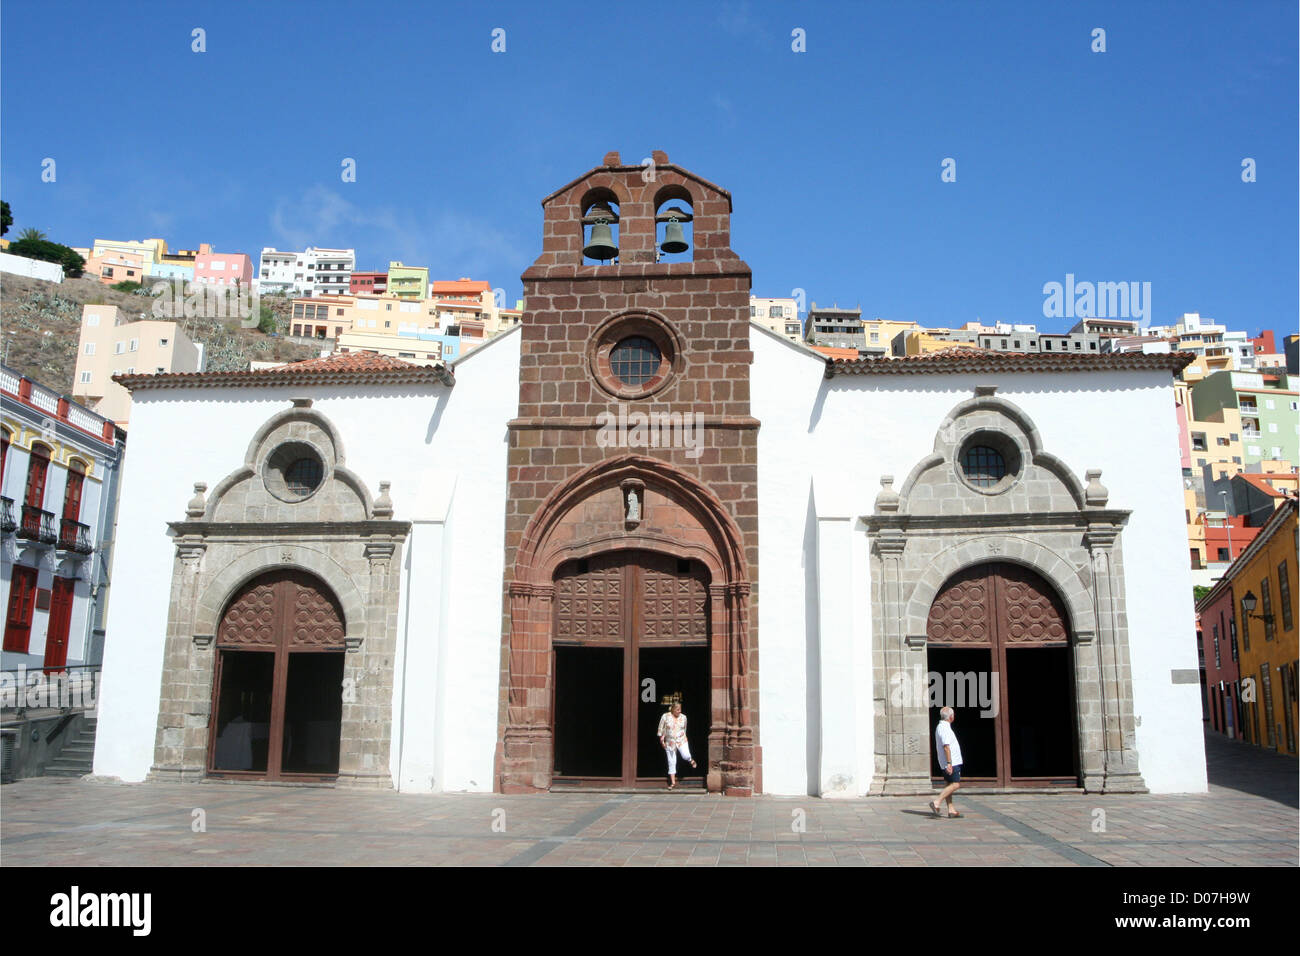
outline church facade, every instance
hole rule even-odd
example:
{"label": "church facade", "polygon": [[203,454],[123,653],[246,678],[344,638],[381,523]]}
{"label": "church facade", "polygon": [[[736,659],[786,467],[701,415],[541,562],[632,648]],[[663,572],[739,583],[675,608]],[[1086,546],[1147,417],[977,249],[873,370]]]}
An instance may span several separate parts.
{"label": "church facade", "polygon": [[727,795],[927,793],[937,772],[930,741],[939,705],[954,705],[971,782],[995,787],[1180,792],[1206,789],[1172,382],[1179,356],[1002,354],[960,351],[893,360],[830,361],[749,321],[750,269],[731,248],[729,193],[655,152],[653,167],[624,165],[617,155],[543,199],[542,253],[524,275],[525,321],[447,367],[425,368],[358,352],[256,372],[131,375],[133,467],[123,480],[115,604],[110,613],[94,771],[125,780],[273,779],[424,791],[528,791],[662,785],[664,767],[654,730],[667,704],[680,700],[701,769],[683,782]]}

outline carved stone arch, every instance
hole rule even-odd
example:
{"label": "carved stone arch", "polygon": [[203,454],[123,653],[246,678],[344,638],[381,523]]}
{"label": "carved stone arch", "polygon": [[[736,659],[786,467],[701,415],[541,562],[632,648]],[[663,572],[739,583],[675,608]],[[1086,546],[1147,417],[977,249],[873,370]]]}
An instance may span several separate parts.
{"label": "carved stone arch", "polygon": [[965,568],[995,560],[1021,565],[1039,574],[1054,588],[1064,604],[1069,616],[1068,624],[1073,643],[1090,643],[1096,632],[1096,618],[1091,595],[1078,570],[1052,549],[1025,538],[1002,535],[992,535],[954,545],[932,558],[912,589],[904,604],[904,634],[914,642],[924,643],[928,613],[944,583]]}
{"label": "carved stone arch", "polygon": [[343,443],[337,426],[325,414],[297,402],[293,407],[276,413],[259,427],[247,446],[244,463],[219,481],[208,499],[203,520],[215,521],[221,503],[231,492],[247,481],[264,487],[267,483],[266,462],[282,444],[296,444],[308,447],[319,457],[323,470],[321,487],[333,481],[339,482],[355,496],[357,514],[335,514],[337,518],[371,519],[375,517],[373,499],[369,490],[358,475],[346,467]]}
{"label": "carved stone arch", "polygon": [[245,455],[245,464],[253,468],[264,453],[262,447],[269,435],[283,425],[295,422],[309,423],[317,428],[327,436],[329,446],[327,451],[333,464],[345,465],[344,447],[340,433],[330,418],[319,411],[304,405],[295,404],[292,408],[281,411],[272,416],[257,429],[249,443]]}
{"label": "carved stone arch", "polygon": [[1016,404],[1006,399],[990,395],[980,395],[957,404],[945,417],[936,432],[932,452],[920,460],[910,471],[899,492],[899,510],[907,514],[912,490],[929,470],[951,463],[961,448],[965,432],[962,423],[983,411],[1002,417],[1011,427],[1006,431],[1021,449],[1025,462],[1046,469],[1062,483],[1077,509],[1085,508],[1085,489],[1078,477],[1056,456],[1044,450],[1041,435],[1030,416]]}
{"label": "carved stone arch", "polygon": [[[695,479],[661,460],[637,455],[628,455],[608,460],[579,473],[553,489],[530,520],[519,546],[515,567],[514,583],[547,584],[558,562],[553,555],[560,549],[552,544],[556,528],[575,506],[599,491],[618,486],[626,479],[639,479],[648,486],[668,491],[682,504],[709,534],[713,549],[707,562],[718,578],[737,583],[747,583],[747,569],[740,531],[719,499]],[[672,539],[664,538],[664,550]]]}
{"label": "carved stone arch", "polygon": [[[712,690],[707,782],[709,789],[747,795],[753,792],[756,774],[752,722],[756,681],[748,672],[753,652],[749,624],[750,583],[740,530],[720,499],[697,480],[662,460],[627,454],[593,465],[554,488],[524,528],[508,588],[509,620],[504,638],[502,745],[498,752],[498,788],[509,793],[548,789],[553,766],[552,655],[552,607],[556,571],[565,561],[622,551],[650,551],[699,561],[709,571],[708,602]],[[645,501],[645,517],[635,522],[625,519],[626,488],[640,488]]]}
{"label": "carved stone arch", "polygon": [[239,556],[213,575],[197,603],[193,630],[196,635],[214,635],[228,602],[244,584],[265,572],[290,567],[306,571],[321,579],[333,592],[343,610],[345,633],[350,646],[358,646],[365,638],[365,600],[350,575],[332,558],[322,551],[295,543],[291,548],[293,561],[284,561],[286,548],[273,546],[254,548]]}

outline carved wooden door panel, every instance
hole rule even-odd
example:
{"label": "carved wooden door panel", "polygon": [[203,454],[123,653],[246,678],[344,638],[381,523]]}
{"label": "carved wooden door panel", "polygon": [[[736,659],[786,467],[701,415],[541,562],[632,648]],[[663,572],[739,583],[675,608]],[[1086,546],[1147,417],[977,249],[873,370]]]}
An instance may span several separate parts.
{"label": "carved wooden door panel", "polygon": [[[1023,566],[1007,562],[992,562],[967,568],[947,580],[931,607],[927,621],[928,645],[937,648],[988,648],[992,673],[997,679],[995,730],[997,745],[997,784],[1012,784],[1012,708],[1015,703],[1009,678],[1008,652],[1028,648],[1066,648],[1069,643],[1066,611],[1054,588],[1035,572]],[[1074,742],[1069,737],[1058,742],[1061,747],[1074,747]],[[1017,715],[1023,721],[1032,718],[1029,713]]]}
{"label": "carved wooden door panel", "polygon": [[640,652],[642,648],[666,648],[709,645],[709,622],[707,573],[701,564],[651,552],[611,552],[564,565],[556,575],[552,643],[556,647],[573,646],[619,648],[623,651],[622,696],[622,784],[632,786],[637,780],[637,747],[647,745],[639,737],[637,716],[640,699]]}
{"label": "carved wooden door panel", "polygon": [[[285,752],[286,690],[292,655],[326,653],[341,654],[345,649],[345,625],[340,605],[326,586],[312,575],[297,570],[287,569],[263,574],[244,585],[230,601],[218,627],[216,638],[218,657],[210,724],[209,771],[223,773],[255,773],[273,779],[285,776],[280,763]],[[250,724],[242,732],[256,743],[258,753],[265,749],[264,759],[224,761],[217,754],[230,752],[230,746],[220,747],[221,739],[232,719]],[[268,666],[256,672],[265,674],[265,680],[247,688],[223,687],[223,677],[243,680],[254,670],[244,665],[248,658],[233,659],[229,654],[262,654]]]}

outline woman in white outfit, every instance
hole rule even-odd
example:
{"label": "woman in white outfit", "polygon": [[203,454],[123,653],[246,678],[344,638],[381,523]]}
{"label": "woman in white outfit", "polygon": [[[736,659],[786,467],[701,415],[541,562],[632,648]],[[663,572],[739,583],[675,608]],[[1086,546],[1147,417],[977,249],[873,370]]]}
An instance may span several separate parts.
{"label": "woman in white outfit", "polygon": [[674,790],[676,786],[676,769],[678,752],[694,769],[697,765],[690,752],[686,732],[687,717],[681,712],[681,702],[674,702],[670,711],[662,716],[658,729],[658,737],[667,755],[669,782],[669,791]]}

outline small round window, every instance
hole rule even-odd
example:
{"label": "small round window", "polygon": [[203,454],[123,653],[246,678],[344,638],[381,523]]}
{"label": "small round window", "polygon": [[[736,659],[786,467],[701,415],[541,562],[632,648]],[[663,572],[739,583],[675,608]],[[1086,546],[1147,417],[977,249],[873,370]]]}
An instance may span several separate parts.
{"label": "small round window", "polygon": [[1021,470],[1021,453],[1018,445],[1009,435],[985,428],[968,437],[955,457],[956,470],[960,478],[969,488],[986,495],[997,495],[1007,490],[1016,482]]}
{"label": "small round window", "polygon": [[304,457],[294,461],[285,474],[285,484],[290,494],[300,497],[305,497],[309,495],[320,485],[323,474],[323,469],[319,459]]}
{"label": "small round window", "polygon": [[659,347],[650,339],[640,336],[634,336],[621,340],[611,351],[609,359],[611,373],[625,386],[642,386],[660,371],[662,356]]}
{"label": "small round window", "polygon": [[306,441],[288,441],[276,447],[267,458],[263,467],[262,476],[267,490],[278,499],[291,503],[301,502],[311,497],[322,487],[326,470],[323,457],[316,447]]}
{"label": "small round window", "polygon": [[964,454],[962,464],[964,475],[970,483],[978,487],[991,488],[997,485],[1007,473],[1006,461],[1000,452],[986,445],[976,445],[968,448]]}

